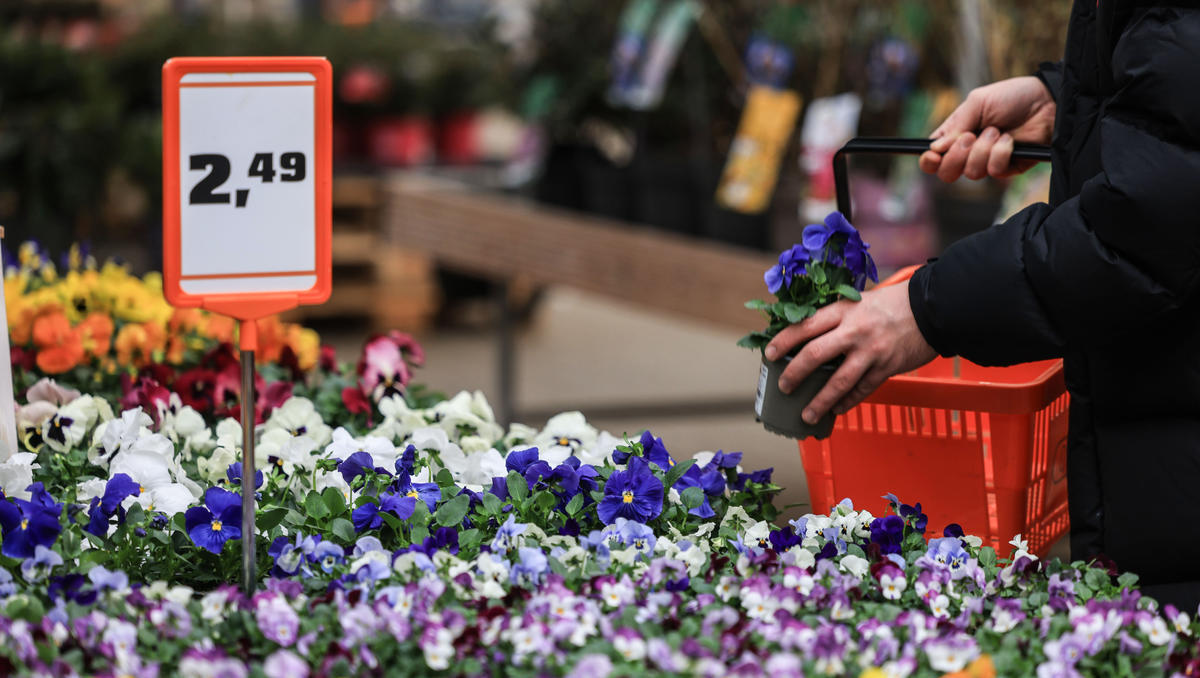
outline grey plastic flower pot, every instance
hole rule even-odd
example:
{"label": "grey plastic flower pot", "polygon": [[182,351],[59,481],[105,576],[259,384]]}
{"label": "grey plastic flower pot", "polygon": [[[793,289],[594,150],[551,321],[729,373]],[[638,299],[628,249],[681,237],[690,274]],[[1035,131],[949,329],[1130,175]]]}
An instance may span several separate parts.
{"label": "grey plastic flower pot", "polygon": [[778,389],[778,379],[793,357],[787,356],[775,361],[769,361],[764,357],[762,361],[755,403],[755,415],[767,430],[773,433],[795,439],[814,437],[821,440],[830,436],[836,416],[829,412],[813,426],[802,421],[801,414],[804,408],[826,384],[838,367],[838,363],[827,363],[818,367],[789,394],[785,394]]}

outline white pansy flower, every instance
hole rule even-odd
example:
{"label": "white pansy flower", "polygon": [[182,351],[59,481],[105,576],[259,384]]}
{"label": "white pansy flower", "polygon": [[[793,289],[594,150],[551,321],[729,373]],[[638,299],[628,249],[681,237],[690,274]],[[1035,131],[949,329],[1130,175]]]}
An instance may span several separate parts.
{"label": "white pansy flower", "polygon": [[598,431],[587,422],[583,414],[577,411],[571,411],[558,414],[550,418],[543,429],[531,443],[539,449],[540,457],[553,467],[563,462],[569,457],[595,447],[598,439]]}
{"label": "white pansy flower", "polygon": [[90,503],[91,499],[102,496],[107,488],[107,481],[101,478],[90,478],[79,483],[77,489],[76,499],[79,503],[86,504]]}
{"label": "white pansy flower", "polygon": [[[340,472],[335,471],[319,472],[317,475],[314,491],[319,492],[323,492],[326,488],[333,487],[337,488],[342,493],[345,500],[349,503],[352,497],[351,489]],[[296,494],[298,503],[303,501],[308,492],[305,488],[297,487],[293,490]]]}
{"label": "white pansy flower", "polygon": [[516,447],[527,448],[532,446],[532,442],[538,433],[538,430],[525,424],[517,422],[510,425],[508,433],[501,439],[502,446],[506,449],[512,449]]}
{"label": "white pansy flower", "polygon": [[397,394],[381,399],[377,406],[384,419],[372,434],[393,440],[406,438],[415,430],[428,426],[428,421],[422,412],[409,408],[403,396]]}
{"label": "white pansy flower", "polygon": [[439,403],[430,410],[436,425],[455,438],[464,435],[476,435],[491,441],[499,440],[504,434],[503,428],[496,424],[490,408],[480,394],[473,395],[464,391],[447,400]]}
{"label": "white pansy flower", "polygon": [[745,530],[742,541],[746,546],[767,549],[771,548],[769,537],[770,533],[771,525],[765,521],[758,521]]}
{"label": "white pansy flower", "polygon": [[149,434],[153,421],[141,408],[137,407],[122,412],[121,417],[104,422],[97,426],[93,434],[92,447],[88,452],[89,459],[93,464],[105,466],[118,451],[131,445],[141,437]]}
{"label": "white pansy flower", "polygon": [[31,492],[27,489],[33,482],[32,470],[41,466],[34,463],[37,455],[27,452],[19,452],[0,463],[0,489],[9,497],[28,500],[32,497]]}
{"label": "white pansy flower", "polygon": [[613,435],[607,431],[600,431],[592,444],[577,452],[575,456],[584,464],[603,465],[605,461],[610,460],[614,451],[619,446],[625,444],[624,440]]}
{"label": "white pansy flower", "polygon": [[[173,441],[183,444],[186,453],[196,450],[206,450],[212,445],[212,433],[206,425],[202,416],[193,407],[180,405],[172,410],[164,419],[161,432]],[[173,398],[178,398],[173,394]]]}
{"label": "white pansy flower", "polygon": [[203,479],[214,486],[228,481],[227,472],[228,467],[239,460],[238,453],[235,449],[223,445],[217,447],[207,456],[202,456],[196,459],[197,467]]}
{"label": "white pansy flower", "polygon": [[36,449],[42,444],[42,427],[45,422],[56,414],[58,409],[54,404],[44,401],[37,401],[24,406],[18,407],[15,416],[16,429],[19,437],[24,441],[28,441],[29,447]]}
{"label": "white pansy flower", "polygon": [[218,422],[215,429],[216,433],[216,445],[221,446],[228,447],[232,449],[238,449],[242,445],[243,439],[243,431],[241,425],[236,419],[229,417]]}
{"label": "white pansy flower", "polygon": [[784,561],[797,567],[804,568],[812,568],[815,564],[815,556],[813,552],[800,545],[796,545],[787,550],[784,554]]}
{"label": "white pansy flower", "polygon": [[80,392],[74,389],[61,386],[52,378],[43,377],[27,390],[25,398],[31,403],[38,402],[47,402],[57,407],[67,404],[80,397]]}
{"label": "white pansy flower", "polygon": [[97,416],[93,397],[83,396],[58,409],[56,413],[42,423],[41,434],[44,441],[53,450],[62,453],[70,451],[82,442],[95,421]]}
{"label": "white pansy flower", "polygon": [[402,452],[388,439],[376,436],[367,436],[356,440],[344,427],[339,427],[332,433],[332,441],[324,448],[324,457],[343,461],[352,455],[361,452],[367,453],[371,458],[374,466],[383,468],[391,474],[397,460]]}
{"label": "white pansy flower", "polygon": [[843,570],[861,579],[868,573],[870,566],[870,562],[861,557],[851,554],[843,557],[839,563],[839,567]]}
{"label": "white pansy flower", "polygon": [[122,504],[127,508],[136,502],[148,511],[159,511],[171,516],[184,511],[200,496],[187,486],[175,481],[172,474],[174,445],[161,434],[151,434],[142,437],[127,448],[117,453],[110,465],[110,476],[123,472],[140,485],[140,495],[127,498]]}
{"label": "white pansy flower", "polygon": [[414,446],[418,451],[430,451],[439,452],[445,447],[450,444],[450,439],[446,431],[438,427],[423,427],[413,431],[408,442]]}
{"label": "white pansy flower", "polygon": [[505,459],[499,452],[492,448],[471,454],[467,454],[454,443],[450,443],[441,451],[440,456],[443,466],[450,471],[457,483],[475,491],[479,490],[486,486],[490,486],[492,478],[507,475],[507,469]]}
{"label": "white pansy flower", "polygon": [[327,445],[331,441],[332,429],[326,425],[310,400],[297,396],[292,396],[274,411],[263,427],[268,431],[275,429],[281,429],[286,431],[294,437],[305,437],[313,443],[309,450]]}
{"label": "white pansy flower", "polygon": [[298,467],[306,472],[315,468],[316,458],[312,453],[315,445],[313,439],[303,435],[297,437],[286,428],[273,428],[265,431],[257,447],[255,463],[259,470],[277,467],[290,477]]}
{"label": "white pansy flower", "polygon": [[478,436],[468,435],[459,439],[458,444],[464,453],[469,455],[475,453],[482,452],[492,448],[492,444],[484,438]]}

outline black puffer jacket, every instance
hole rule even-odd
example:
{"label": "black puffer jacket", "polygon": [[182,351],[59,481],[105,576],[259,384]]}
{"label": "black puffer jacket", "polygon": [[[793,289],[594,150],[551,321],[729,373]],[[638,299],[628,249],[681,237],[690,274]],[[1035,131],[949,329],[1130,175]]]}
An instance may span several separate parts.
{"label": "black puffer jacket", "polygon": [[1075,0],[1064,60],[1040,73],[1057,101],[1051,199],[958,243],[915,274],[909,287],[912,309],[924,337],[941,355],[957,354],[984,365],[1001,365],[1064,356],[1071,400],[1068,464],[1072,557],[1081,559],[1104,553],[1122,569],[1140,574],[1147,593],[1194,611],[1200,599],[1200,7],[1193,3]]}

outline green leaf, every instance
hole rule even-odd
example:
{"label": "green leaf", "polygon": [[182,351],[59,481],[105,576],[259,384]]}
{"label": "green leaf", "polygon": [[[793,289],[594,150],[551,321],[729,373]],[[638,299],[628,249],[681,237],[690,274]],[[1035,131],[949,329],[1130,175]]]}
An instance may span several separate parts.
{"label": "green leaf", "polygon": [[465,516],[470,504],[470,499],[468,495],[464,494],[451,499],[438,508],[434,515],[435,520],[438,525],[444,527],[450,527],[460,524]]}
{"label": "green leaf", "polygon": [[690,459],[684,462],[677,463],[669,468],[666,473],[664,480],[664,487],[669,489],[696,463],[696,459]]}
{"label": "green leaf", "polygon": [[542,491],[535,494],[534,504],[543,511],[548,510],[556,505],[558,501],[557,497],[553,494],[547,491]]}
{"label": "green leaf", "polygon": [[280,524],[289,511],[286,507],[276,507],[259,513],[256,519],[256,526],[259,531],[264,532],[268,532]]}
{"label": "green leaf", "polygon": [[815,285],[824,285],[827,281],[827,275],[823,266],[819,264],[810,264],[807,268],[808,276]]}
{"label": "green leaf", "polygon": [[847,545],[847,554],[856,556],[862,558],[866,558],[866,553],[861,547],[856,544],[851,543]]}
{"label": "green leaf", "polygon": [[305,507],[307,515],[312,518],[318,520],[325,518],[329,515],[329,510],[320,494],[314,492],[307,495],[305,502]]}
{"label": "green leaf", "polygon": [[484,492],[482,496],[482,500],[484,511],[490,515],[495,515],[499,513],[502,507],[502,502],[498,497],[490,492]]}
{"label": "green leaf", "polygon": [[435,481],[441,489],[455,485],[453,474],[447,469],[441,469],[435,477]]}
{"label": "green leaf", "polygon": [[299,527],[304,525],[307,521],[305,515],[293,509],[288,509],[284,519],[288,524],[294,527]]}
{"label": "green leaf", "polygon": [[1093,590],[1098,591],[1108,586],[1111,580],[1107,572],[1097,569],[1089,569],[1084,576],[1084,582]]}
{"label": "green leaf", "polygon": [[738,340],[736,345],[740,347],[749,349],[760,350],[768,344],[770,340],[770,336],[761,332],[753,332],[742,337]]}
{"label": "green leaf", "polygon": [[528,485],[523,476],[515,471],[511,471],[507,477],[507,488],[510,496],[515,504],[523,503],[528,496]]}
{"label": "green leaf", "polygon": [[131,505],[126,514],[126,522],[136,525],[142,523],[145,517],[145,513],[143,507],[136,502]]}
{"label": "green leaf", "polygon": [[980,564],[990,567],[995,565],[997,558],[995,550],[991,546],[986,546],[980,549],[978,557]]}
{"label": "green leaf", "polygon": [[582,493],[577,493],[567,504],[565,508],[567,515],[573,517],[577,515],[582,508],[583,504],[584,498]]}
{"label": "green leaf", "polygon": [[797,323],[811,316],[815,313],[815,309],[811,306],[803,306],[792,303],[783,304],[783,314],[789,323]]}
{"label": "green leaf", "polygon": [[403,531],[405,524],[400,518],[389,512],[380,512],[378,515],[382,518],[385,523],[398,533]]}
{"label": "green leaf", "polygon": [[411,538],[413,544],[418,544],[422,542],[431,535],[428,528],[422,525],[412,527]]}
{"label": "green leaf", "polygon": [[338,518],[333,521],[331,529],[334,535],[341,539],[345,542],[350,543],[354,542],[356,537],[356,532],[352,522],[343,518]]}
{"label": "green leaf", "polygon": [[689,510],[703,505],[704,495],[703,489],[697,486],[686,488],[680,495],[681,501]]}
{"label": "green leaf", "polygon": [[322,499],[329,511],[329,515],[338,516],[346,511],[346,500],[340,489],[333,487],[328,487],[322,493]]}
{"label": "green leaf", "polygon": [[861,293],[855,288],[847,284],[841,284],[836,287],[837,293],[849,300],[854,301],[861,301]]}
{"label": "green leaf", "polygon": [[1126,572],[1119,575],[1117,581],[1118,585],[1123,588],[1130,588],[1137,584],[1139,577],[1135,574],[1130,572]]}
{"label": "green leaf", "polygon": [[766,310],[773,304],[762,300],[755,299],[745,303],[745,307],[752,310]]}

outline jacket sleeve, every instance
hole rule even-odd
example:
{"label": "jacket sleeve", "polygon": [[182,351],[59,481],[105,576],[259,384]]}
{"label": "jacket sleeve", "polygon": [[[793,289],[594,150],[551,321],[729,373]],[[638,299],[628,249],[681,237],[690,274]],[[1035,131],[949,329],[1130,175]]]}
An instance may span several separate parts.
{"label": "jacket sleeve", "polygon": [[1042,62],[1034,75],[1039,78],[1053,97],[1057,102],[1061,88],[1063,63],[1061,62]]}
{"label": "jacket sleeve", "polygon": [[1083,183],[1080,194],[1052,209],[1044,204],[1031,206],[1007,221],[962,240],[913,276],[909,289],[912,310],[925,339],[942,355],[960,355],[984,365],[1000,365],[1061,356],[1067,348],[1109,343],[1184,304],[1200,286],[1200,85],[1200,10],[1157,7],[1131,18],[1115,47],[1112,62],[1115,91],[1097,120],[1101,171]]}

